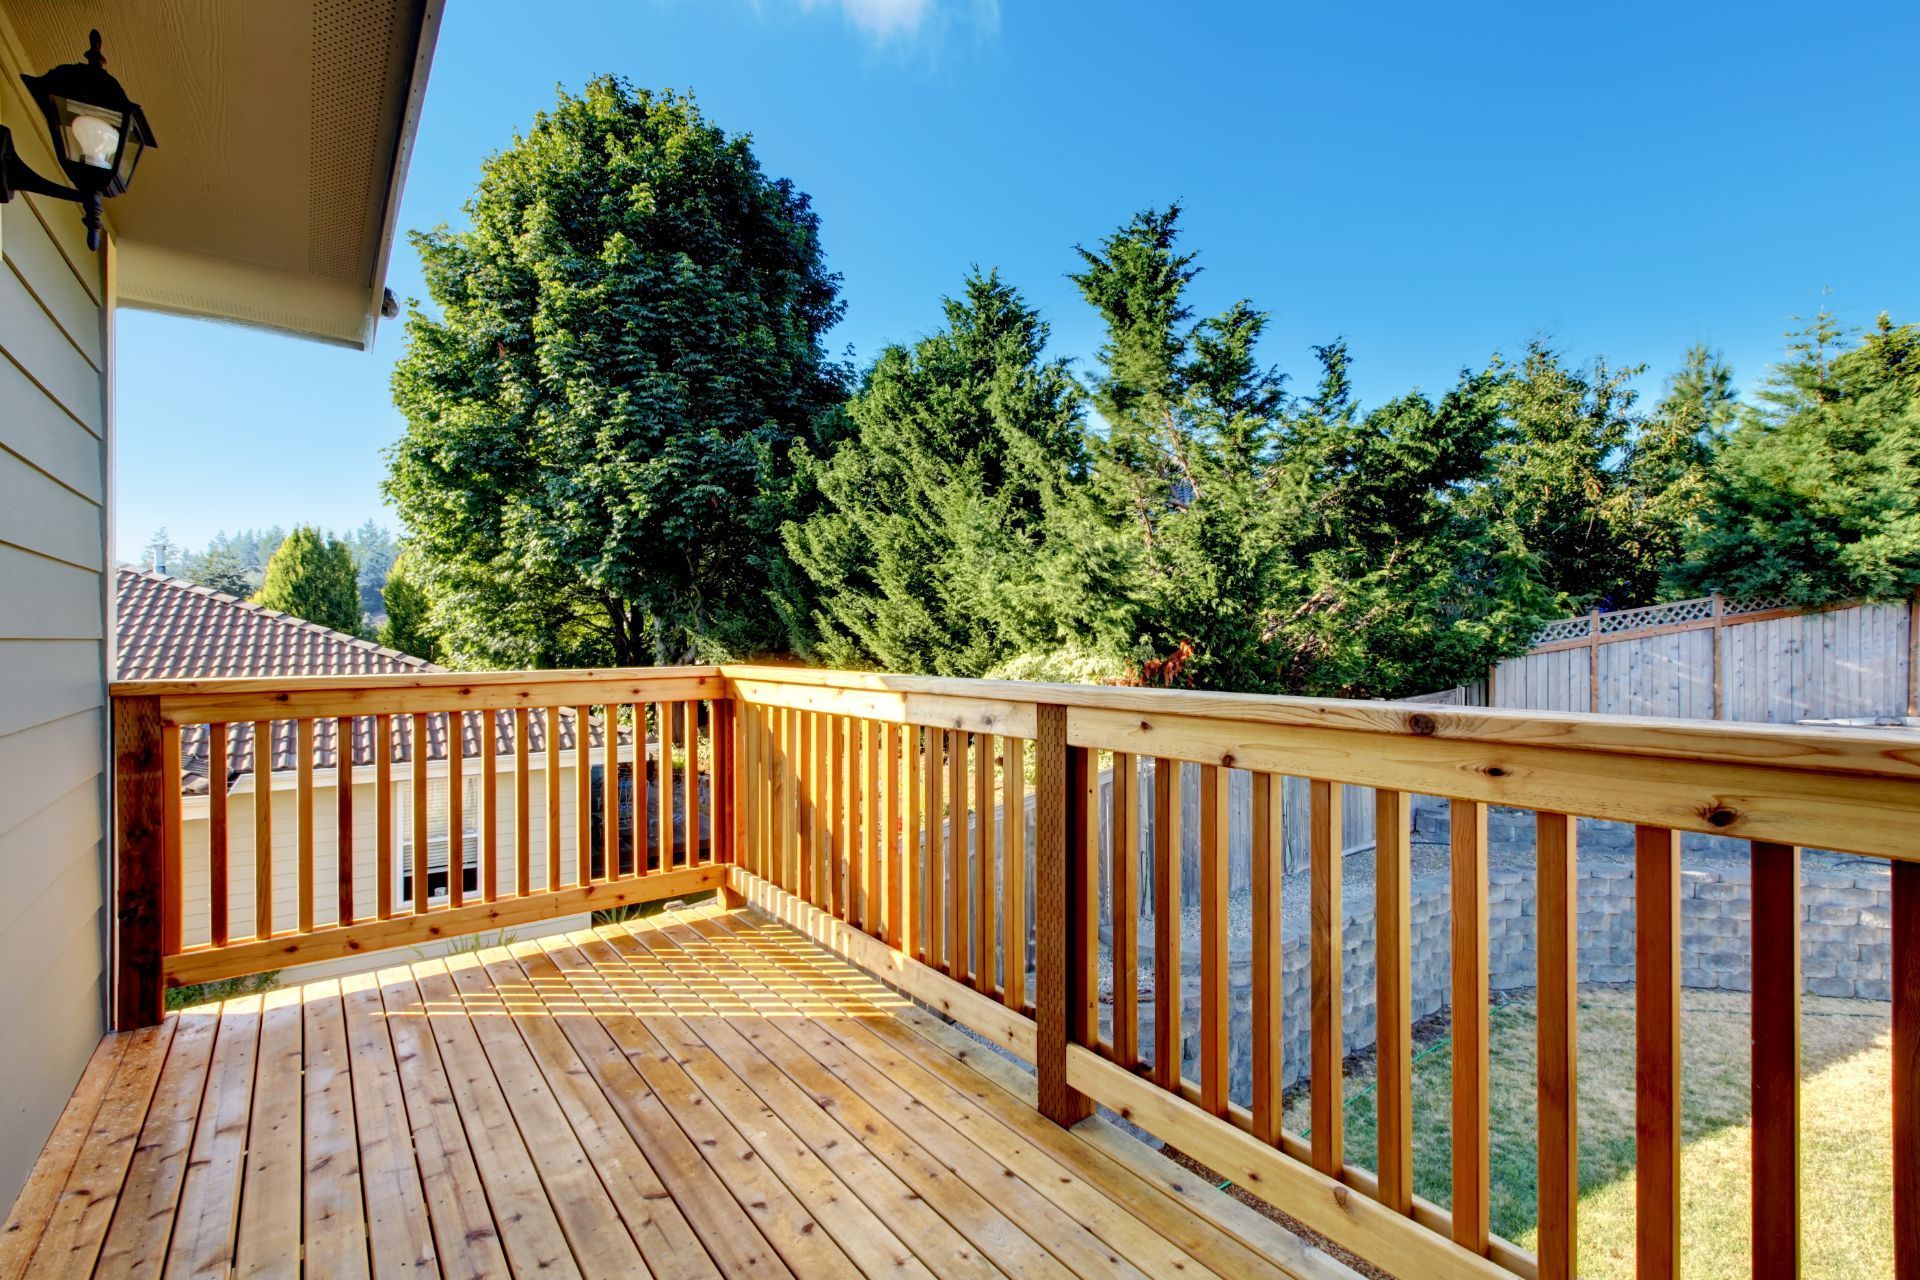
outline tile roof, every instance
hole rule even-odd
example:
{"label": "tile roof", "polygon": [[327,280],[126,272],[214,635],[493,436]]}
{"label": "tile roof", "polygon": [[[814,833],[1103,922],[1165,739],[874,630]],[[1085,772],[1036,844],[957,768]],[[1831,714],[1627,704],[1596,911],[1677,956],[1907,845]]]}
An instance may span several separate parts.
{"label": "tile roof", "polygon": [[[122,565],[116,581],[117,680],[435,673],[445,668],[386,647],[177,578]],[[207,789],[210,728],[199,724],[182,729],[182,769],[188,794],[203,794]],[[228,726],[227,779],[251,772],[253,727],[245,723]],[[293,721],[281,721],[270,730],[272,769],[277,772],[294,769],[298,735]],[[352,724],[352,763],[371,768],[375,759],[376,719],[357,717]],[[315,721],[315,768],[335,768],[336,721]],[[402,763],[413,758],[411,717],[392,716],[389,758]],[[479,756],[483,711],[462,715],[462,750],[468,758]],[[446,716],[428,716],[427,759],[446,759]],[[492,734],[495,754],[513,752],[512,712],[494,712]],[[559,745],[564,752],[575,747],[574,712],[566,709],[560,717]],[[544,715],[530,715],[529,751],[545,751]],[[600,721],[589,719],[589,747],[597,750],[602,740]],[[631,742],[630,728],[621,726],[619,740]]]}

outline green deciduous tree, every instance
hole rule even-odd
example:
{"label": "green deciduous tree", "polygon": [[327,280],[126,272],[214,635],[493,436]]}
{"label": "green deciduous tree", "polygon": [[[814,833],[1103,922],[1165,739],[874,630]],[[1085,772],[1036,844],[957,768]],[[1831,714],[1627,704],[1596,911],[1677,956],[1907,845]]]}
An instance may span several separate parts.
{"label": "green deciduous tree", "polygon": [[1830,313],[1823,312],[1791,341],[1786,358],[1718,452],[1703,526],[1677,579],[1694,591],[1717,589],[1736,597],[1777,597],[1793,604],[1814,605],[1849,599],[1891,600],[1920,589],[1920,326],[1894,324],[1885,313],[1859,346],[1850,348]]}
{"label": "green deciduous tree", "polygon": [[267,564],[264,584],[252,602],[349,634],[359,634],[361,627],[356,565],[350,548],[341,540],[328,537],[315,527],[299,526],[286,536]]}
{"label": "green deciduous tree", "polygon": [[885,349],[846,408],[851,432],[829,455],[804,466],[803,482],[813,490],[811,513],[786,525],[785,544],[808,582],[810,648],[829,662],[877,662],[890,669],[977,677],[1018,656],[1061,653],[1116,654],[1121,644],[1125,585],[1116,569],[1114,541],[1095,518],[1085,491],[1087,468],[1078,391],[1063,361],[1044,358],[1048,327],[997,274],[974,271],[944,307],[946,326],[911,346]]}
{"label": "green deciduous tree", "polygon": [[747,138],[714,127],[688,96],[640,91],[606,76],[537,116],[528,132],[485,163],[467,229],[415,235],[436,316],[415,309],[393,387],[408,430],[391,452],[387,491],[400,510],[420,575],[430,583],[443,642],[458,662],[491,665],[654,663],[753,651],[779,642],[780,619],[769,596],[783,573],[778,529],[789,513],[789,453],[843,397],[843,374],[825,358],[821,337],[840,314],[836,277],[824,270],[816,218],[804,193],[761,172]]}

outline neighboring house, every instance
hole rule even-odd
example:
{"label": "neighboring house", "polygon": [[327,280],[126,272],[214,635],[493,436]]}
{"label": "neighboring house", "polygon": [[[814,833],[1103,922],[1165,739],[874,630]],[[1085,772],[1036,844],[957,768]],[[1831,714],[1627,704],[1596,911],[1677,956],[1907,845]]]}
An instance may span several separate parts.
{"label": "neighboring house", "polygon": [[[443,670],[418,658],[161,573],[123,567],[117,573],[118,680],[402,674]],[[183,940],[188,946],[208,941],[209,808],[223,800],[228,814],[229,917],[242,922],[254,919],[254,817],[253,734],[249,725],[234,726],[223,763],[209,761],[209,727],[195,724],[182,730]],[[379,814],[388,813],[392,904],[411,905],[413,892],[413,763],[410,724],[401,716],[391,725],[389,794],[383,807],[377,797],[375,720],[366,716],[355,721],[352,867],[356,912],[364,917],[376,910]],[[273,883],[291,886],[297,873],[298,834],[297,743],[291,724],[282,722],[271,733]],[[326,719],[315,724],[312,810],[316,882],[337,885],[338,762],[336,724]],[[427,734],[429,903],[446,898],[449,863],[447,745],[441,720],[435,717]],[[480,890],[480,714],[467,718],[463,755],[463,891],[472,896]],[[532,834],[534,883],[544,888],[547,829],[545,724],[537,715],[529,723]],[[560,716],[559,839],[563,866],[572,868],[576,854],[575,719],[570,711]],[[510,716],[495,716],[500,804],[495,836],[511,846],[514,828]],[[274,896],[275,929],[296,926],[297,896],[283,890]],[[598,756],[602,726],[595,720],[587,732],[591,754]],[[595,763],[590,781],[597,816],[602,770]],[[507,859],[500,886],[511,896],[512,867]]]}
{"label": "neighboring house", "polygon": [[[102,32],[107,69],[143,108],[157,144],[123,194],[104,200],[97,248],[89,245],[79,204],[22,185],[0,209],[0,886],[0,1026],[0,1202],[11,1202],[107,1027],[114,945],[110,825],[109,675],[113,670],[116,312],[129,307],[262,327],[354,350],[368,350],[383,311],[393,230],[440,21],[438,0],[276,0],[271,4],[164,4],[141,0],[0,0],[0,119],[18,164],[52,185],[66,181],[47,122],[24,77],[82,60],[92,27]],[[275,415],[262,405],[261,448],[271,447]],[[176,448],[190,458],[200,442],[182,438]]]}

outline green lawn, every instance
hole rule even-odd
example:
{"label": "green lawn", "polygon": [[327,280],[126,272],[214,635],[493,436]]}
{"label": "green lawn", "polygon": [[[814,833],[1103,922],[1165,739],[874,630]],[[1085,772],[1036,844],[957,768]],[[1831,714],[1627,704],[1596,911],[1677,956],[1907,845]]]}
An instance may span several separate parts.
{"label": "green lawn", "polygon": [[[1804,1274],[1810,1278],[1880,1276],[1892,1271],[1889,1006],[1884,1003],[1807,998],[1803,1017],[1802,1170]],[[1748,1077],[1748,1000],[1743,994],[1688,991],[1683,998],[1683,1243],[1685,1270],[1690,1278],[1750,1276]],[[1634,1226],[1633,1009],[1631,990],[1583,991],[1580,1004],[1580,1271],[1588,1277],[1631,1277]],[[1492,1222],[1494,1231],[1530,1249],[1534,1244],[1536,1192],[1534,1009],[1530,1000],[1497,1007],[1492,1013]],[[1415,1177],[1417,1194],[1444,1206],[1450,1202],[1449,1055],[1443,1027],[1437,1039],[1422,1040],[1415,1068]],[[1373,1169],[1376,1141],[1371,1067],[1348,1080],[1346,1113],[1348,1160]],[[1288,1100],[1288,1127],[1307,1132],[1307,1099],[1304,1089]]]}

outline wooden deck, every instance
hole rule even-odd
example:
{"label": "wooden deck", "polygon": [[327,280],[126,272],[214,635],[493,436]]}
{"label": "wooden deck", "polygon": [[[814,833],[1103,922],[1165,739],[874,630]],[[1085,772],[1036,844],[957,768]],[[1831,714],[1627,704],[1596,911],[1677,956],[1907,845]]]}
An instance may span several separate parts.
{"label": "wooden deck", "polygon": [[0,1238],[0,1276],[294,1276],[396,1276],[695,1276],[1328,1277],[1353,1274],[1098,1118],[1064,1131],[1034,1112],[1032,1076],[786,927],[755,913],[708,908],[231,1000],[104,1040]]}

